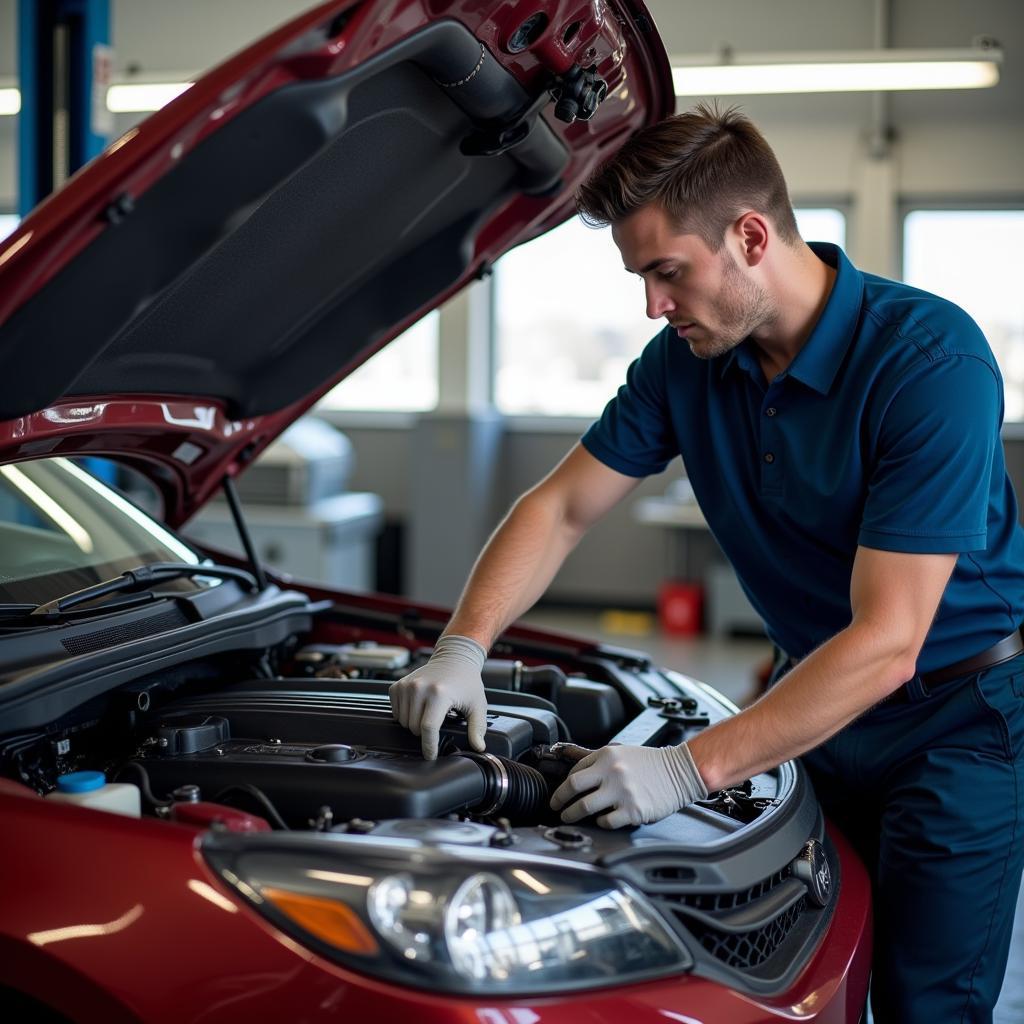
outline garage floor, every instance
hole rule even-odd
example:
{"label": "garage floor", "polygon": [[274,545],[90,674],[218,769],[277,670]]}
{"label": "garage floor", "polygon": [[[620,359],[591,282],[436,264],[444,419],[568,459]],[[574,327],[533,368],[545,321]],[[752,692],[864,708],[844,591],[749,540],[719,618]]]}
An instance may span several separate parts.
{"label": "garage floor", "polygon": [[[577,635],[596,638],[617,646],[637,648],[649,654],[655,662],[713,685],[736,703],[742,704],[751,691],[755,669],[769,657],[770,647],[765,640],[724,640],[711,638],[675,639],[662,636],[651,616],[650,630],[644,633],[644,616],[624,615],[616,622],[595,611],[541,608],[528,614],[524,619],[529,624]],[[1024,886],[1018,898],[1014,936],[1002,993],[994,1015],[994,1024],[1024,1024]],[[609,626],[630,628],[630,633],[609,632]]]}

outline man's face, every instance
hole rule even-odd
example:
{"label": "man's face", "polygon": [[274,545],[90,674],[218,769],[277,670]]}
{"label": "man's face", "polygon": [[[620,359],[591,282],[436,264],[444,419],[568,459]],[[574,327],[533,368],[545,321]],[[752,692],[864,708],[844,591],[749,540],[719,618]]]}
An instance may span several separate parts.
{"label": "man's face", "polygon": [[775,312],[767,293],[743,271],[730,250],[728,240],[717,253],[711,251],[699,235],[678,233],[659,206],[646,206],[612,226],[612,234],[627,270],[639,275],[644,282],[648,317],[654,319],[665,318],[688,343],[695,356],[710,359],[730,351],[758,328],[774,319]]}

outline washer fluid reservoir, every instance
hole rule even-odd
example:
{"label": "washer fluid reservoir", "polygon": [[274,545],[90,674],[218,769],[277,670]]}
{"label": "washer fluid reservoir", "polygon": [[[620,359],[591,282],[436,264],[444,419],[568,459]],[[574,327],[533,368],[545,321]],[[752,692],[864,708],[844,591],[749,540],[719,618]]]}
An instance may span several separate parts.
{"label": "washer fluid reservoir", "polygon": [[49,799],[136,817],[141,815],[140,789],[136,786],[128,783],[108,783],[102,771],[79,771],[57,777],[57,788],[46,796]]}

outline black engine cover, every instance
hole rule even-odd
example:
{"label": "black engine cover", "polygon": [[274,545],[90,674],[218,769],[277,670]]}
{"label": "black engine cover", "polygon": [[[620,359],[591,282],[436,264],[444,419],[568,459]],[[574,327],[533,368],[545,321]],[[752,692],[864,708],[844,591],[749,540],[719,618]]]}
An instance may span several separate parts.
{"label": "black engine cover", "polygon": [[270,744],[259,741],[233,739],[198,753],[162,756],[158,753],[141,759],[149,775],[152,788],[159,796],[187,783],[199,785],[203,799],[245,805],[259,813],[258,804],[250,804],[237,788],[233,794],[224,792],[235,786],[255,785],[268,797],[290,826],[306,826],[309,819],[315,819],[321,806],[329,806],[336,820],[355,818],[434,817],[474,806],[484,798],[486,786],[481,769],[471,760],[455,754],[431,762],[405,755],[350,747],[352,757],[337,761],[323,760],[324,745],[290,743]]}
{"label": "black engine cover", "polygon": [[[386,694],[356,690],[345,682],[309,681],[280,680],[248,684],[225,691],[180,699],[150,716],[145,723],[141,757],[156,795],[162,796],[185,784],[199,785],[203,799],[235,803],[260,813],[258,801],[241,793],[240,786],[257,786],[290,825],[305,826],[323,806],[330,806],[335,820],[436,817],[480,805],[489,790],[483,770],[474,760],[445,752],[469,749],[464,721],[453,716],[442,730],[440,759],[430,762],[422,760],[419,740],[394,720]],[[489,708],[486,750],[514,761],[536,743],[551,743],[556,737],[554,718],[548,711],[526,707]]]}

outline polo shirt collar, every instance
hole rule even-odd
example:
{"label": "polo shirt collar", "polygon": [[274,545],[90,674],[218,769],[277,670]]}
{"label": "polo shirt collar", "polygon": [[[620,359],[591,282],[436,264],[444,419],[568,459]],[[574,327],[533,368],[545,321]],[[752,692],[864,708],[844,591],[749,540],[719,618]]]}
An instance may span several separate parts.
{"label": "polo shirt collar", "polygon": [[730,350],[722,358],[722,363],[719,376],[724,377],[734,364],[738,364],[738,367],[754,377],[761,372],[755,356],[750,350],[749,340],[744,339],[741,343]]}
{"label": "polo shirt collar", "polygon": [[[819,258],[836,270],[836,277],[825,307],[811,334],[785,373],[823,395],[829,391],[854,336],[860,319],[864,287],[863,276],[850,262],[841,249],[834,244],[813,242],[808,245]],[[739,360],[741,366],[749,372],[754,364],[753,353],[748,351],[748,342],[744,341],[725,355],[722,360],[721,372],[722,376]]]}

